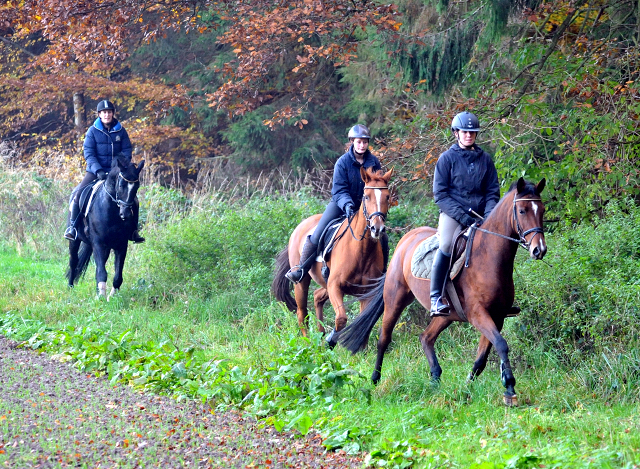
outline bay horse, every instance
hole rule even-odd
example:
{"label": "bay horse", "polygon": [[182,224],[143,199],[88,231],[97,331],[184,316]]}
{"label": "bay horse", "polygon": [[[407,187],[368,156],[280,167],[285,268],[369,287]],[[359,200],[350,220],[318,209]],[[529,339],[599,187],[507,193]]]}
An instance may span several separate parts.
{"label": "bay horse", "polygon": [[140,185],[139,176],[144,166],[144,160],[138,166],[122,158],[114,158],[108,176],[94,192],[89,210],[78,222],[77,239],[69,242],[69,267],[66,274],[68,284],[71,288],[85,272],[93,253],[96,267],[97,296],[106,296],[107,274],[105,266],[112,249],[115,255],[113,285],[108,298],[118,291],[123,281],[123,268],[131,235],[137,228],[137,217],[134,212],[137,191]]}
{"label": "bay horse", "polygon": [[[324,333],[326,328],[322,325],[324,304],[329,299],[335,312],[335,329],[326,339],[330,346],[335,346],[337,333],[344,328],[347,322],[347,316],[343,301],[345,294],[357,295],[366,291],[368,286],[385,271],[384,256],[379,239],[386,229],[385,223],[390,203],[390,192],[388,186],[393,170],[385,172],[361,168],[360,172],[365,185],[361,206],[356,212],[351,220],[345,219],[337,230],[333,249],[327,262],[330,272],[327,282],[323,277],[320,262],[316,262],[302,281],[294,286],[295,299],[291,294],[289,281],[284,275],[292,267],[299,263],[303,244],[307,236],[312,234],[322,214],[313,215],[301,222],[291,234],[288,245],[279,253],[276,259],[272,291],[277,300],[284,302],[290,311],[296,311],[299,326],[303,335],[307,336],[307,299],[311,278],[321,287],[314,291],[314,302],[319,331]],[[368,301],[362,300],[360,304],[362,310]]]}
{"label": "bay horse", "polygon": [[[515,380],[508,357],[509,347],[500,333],[506,316],[510,313],[515,297],[513,277],[514,262],[518,246],[526,247],[532,259],[542,259],[547,251],[543,230],[543,216],[545,208],[540,196],[545,186],[545,178],[535,185],[520,178],[501,199],[494,209],[477,230],[472,242],[470,262],[453,281],[466,318],[481,334],[475,362],[468,378],[473,381],[484,370],[491,347],[494,346],[501,361],[501,378],[505,388],[504,399],[506,405],[516,405]],[[354,354],[365,347],[372,329],[380,316],[384,313],[377,348],[377,358],[372,376],[372,383],[376,384],[380,381],[383,358],[392,338],[392,332],[403,310],[416,298],[428,311],[430,307],[430,280],[415,277],[411,272],[411,262],[414,251],[426,239],[436,234],[436,230],[429,227],[422,227],[410,231],[399,241],[385,276],[371,294],[372,298],[369,304],[340,335],[339,342]],[[449,316],[434,316],[419,338],[430,367],[431,379],[436,382],[440,380],[442,370],[437,359],[434,346],[439,334],[455,321],[464,321],[452,306]]]}

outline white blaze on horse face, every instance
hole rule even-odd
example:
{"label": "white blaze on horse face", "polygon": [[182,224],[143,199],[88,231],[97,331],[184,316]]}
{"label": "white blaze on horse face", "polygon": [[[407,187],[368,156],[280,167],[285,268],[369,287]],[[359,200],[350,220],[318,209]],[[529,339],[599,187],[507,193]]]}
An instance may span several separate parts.
{"label": "white blaze on horse face", "polygon": [[534,210],[534,215],[537,215],[538,207],[536,203],[534,202],[532,202],[533,212]]}
{"label": "white blaze on horse face", "polygon": [[374,191],[376,199],[377,205],[377,211],[380,212],[381,210],[381,190],[379,189],[375,189]]}

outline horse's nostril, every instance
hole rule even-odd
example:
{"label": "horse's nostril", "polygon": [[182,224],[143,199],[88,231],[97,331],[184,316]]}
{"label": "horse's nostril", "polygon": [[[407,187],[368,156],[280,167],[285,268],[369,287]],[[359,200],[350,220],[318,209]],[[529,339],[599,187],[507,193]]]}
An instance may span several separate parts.
{"label": "horse's nostril", "polygon": [[535,247],[533,251],[533,256],[537,258],[538,257],[539,257],[541,251],[540,250],[538,247]]}

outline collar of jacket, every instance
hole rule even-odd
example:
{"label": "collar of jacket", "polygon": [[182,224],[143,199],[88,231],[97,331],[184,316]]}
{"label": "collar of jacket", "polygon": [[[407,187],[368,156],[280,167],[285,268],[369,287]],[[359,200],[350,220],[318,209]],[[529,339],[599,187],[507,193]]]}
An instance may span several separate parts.
{"label": "collar of jacket", "polygon": [[474,143],[472,150],[462,149],[457,142],[451,146],[450,150],[455,152],[459,154],[464,157],[473,157],[481,155],[483,151],[481,147]]}
{"label": "collar of jacket", "polygon": [[358,166],[364,166],[368,159],[370,159],[372,155],[370,151],[367,149],[364,154],[363,157],[363,163],[361,164],[358,162],[355,156],[353,143],[348,150],[348,154],[350,155],[351,163]]}
{"label": "collar of jacket", "polygon": [[[93,126],[99,130],[103,132],[107,132],[100,118],[97,118],[94,122]],[[114,118],[115,125],[108,131],[111,132],[116,132],[122,129],[122,126],[118,120]]]}

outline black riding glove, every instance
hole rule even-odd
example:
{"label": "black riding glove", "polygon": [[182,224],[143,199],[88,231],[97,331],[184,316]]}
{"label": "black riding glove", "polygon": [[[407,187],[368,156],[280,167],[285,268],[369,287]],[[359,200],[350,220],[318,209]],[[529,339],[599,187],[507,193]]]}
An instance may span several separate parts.
{"label": "black riding glove", "polygon": [[96,172],[96,175],[99,180],[105,180],[107,176],[107,174],[104,170],[100,169]]}
{"label": "black riding glove", "polygon": [[468,227],[470,226],[478,220],[474,217],[465,213],[462,217],[460,221],[462,225]]}
{"label": "black riding glove", "polygon": [[352,204],[347,204],[345,207],[345,212],[346,216],[350,219],[353,217],[354,213],[354,208]]}

